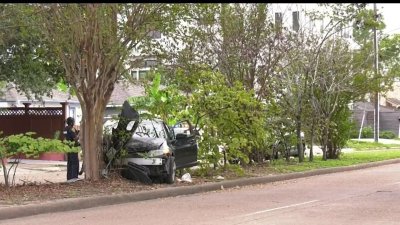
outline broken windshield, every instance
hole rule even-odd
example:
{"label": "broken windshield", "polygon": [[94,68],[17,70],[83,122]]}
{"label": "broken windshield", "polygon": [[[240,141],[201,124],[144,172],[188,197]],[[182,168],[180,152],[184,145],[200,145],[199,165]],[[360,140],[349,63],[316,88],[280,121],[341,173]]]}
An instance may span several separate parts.
{"label": "broken windshield", "polygon": [[133,136],[140,137],[145,137],[158,138],[163,137],[161,138],[166,138],[166,136],[161,124],[157,122],[153,121],[145,120],[140,123]]}

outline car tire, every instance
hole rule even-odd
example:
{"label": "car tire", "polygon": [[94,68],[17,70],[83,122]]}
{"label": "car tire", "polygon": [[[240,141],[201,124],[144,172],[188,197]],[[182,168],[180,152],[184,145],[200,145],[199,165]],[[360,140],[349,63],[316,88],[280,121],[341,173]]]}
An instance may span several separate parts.
{"label": "car tire", "polygon": [[171,184],[175,183],[176,168],[175,157],[172,156],[167,159],[169,161],[168,164],[168,172],[164,174],[164,179],[167,184]]}

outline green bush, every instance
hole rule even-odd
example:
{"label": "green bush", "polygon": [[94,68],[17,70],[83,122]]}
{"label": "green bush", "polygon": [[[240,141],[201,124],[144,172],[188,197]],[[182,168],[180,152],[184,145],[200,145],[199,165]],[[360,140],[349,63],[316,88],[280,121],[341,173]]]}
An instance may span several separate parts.
{"label": "green bush", "polygon": [[[2,168],[6,187],[15,184],[15,174],[17,167],[11,166],[7,168],[7,166],[3,160],[12,157],[16,157],[16,162],[18,162],[20,156],[24,155],[28,157],[33,157],[37,158],[41,153],[50,152],[60,152],[64,153],[71,152],[78,152],[79,148],[74,146],[74,142],[66,141],[67,140],[62,141],[58,139],[49,139],[40,137],[36,138],[32,136],[36,134],[33,132],[29,132],[22,134],[18,134],[7,136],[2,136],[2,132],[0,132],[0,164]],[[9,173],[13,167],[14,175]],[[13,178],[12,183],[10,183],[10,176]]]}
{"label": "green bush", "polygon": [[[363,128],[361,134],[361,138],[374,138],[374,129],[370,126],[368,126]],[[380,138],[391,139],[393,139],[397,137],[395,133],[391,131],[381,131],[379,135]],[[358,138],[358,133],[357,129],[353,129],[350,136],[352,137],[350,138]]]}
{"label": "green bush", "polygon": [[357,138],[358,138],[359,134],[359,129],[358,129],[355,127],[354,126],[351,130],[350,134],[350,138],[354,139]]}
{"label": "green bush", "polygon": [[396,134],[394,132],[390,131],[382,131],[381,133],[380,131],[379,137],[382,138],[388,139],[392,139],[396,138]]}
{"label": "green bush", "polygon": [[[370,126],[366,126],[368,127],[364,127],[361,132],[361,138],[373,138],[374,136],[374,129]],[[351,130],[349,134],[350,138],[352,138],[354,139],[359,137],[359,128],[358,128],[354,125]]]}
{"label": "green bush", "polygon": [[374,131],[372,127],[368,126],[369,127],[364,127],[362,130],[361,134],[361,138],[374,138]]}

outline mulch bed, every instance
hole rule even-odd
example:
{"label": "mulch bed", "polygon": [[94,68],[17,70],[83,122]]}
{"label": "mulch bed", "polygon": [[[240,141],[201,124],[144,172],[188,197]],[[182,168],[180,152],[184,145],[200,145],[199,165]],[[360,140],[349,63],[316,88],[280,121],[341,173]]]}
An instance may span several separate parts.
{"label": "mulch bed", "polygon": [[[176,181],[175,184],[155,183],[148,185],[139,182],[126,179],[121,177],[119,173],[113,173],[106,179],[102,179],[98,181],[88,181],[82,180],[72,183],[26,183],[23,185],[19,185],[8,188],[0,185],[0,206],[13,205],[20,205],[38,202],[42,202],[60,199],[79,197],[101,196],[126,193],[130,193],[153,190],[168,187],[196,185],[212,182],[216,182],[215,176],[213,177],[192,177],[192,183]],[[255,166],[245,168],[245,177],[250,177],[267,175],[265,166]],[[229,171],[221,175],[228,180],[240,178],[239,176],[231,171]]]}

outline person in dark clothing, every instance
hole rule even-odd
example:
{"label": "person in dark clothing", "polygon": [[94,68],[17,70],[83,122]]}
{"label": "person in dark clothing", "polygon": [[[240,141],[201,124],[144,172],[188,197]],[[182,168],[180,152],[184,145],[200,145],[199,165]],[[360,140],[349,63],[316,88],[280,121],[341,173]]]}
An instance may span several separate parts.
{"label": "person in dark clothing", "polygon": [[[78,179],[79,167],[79,162],[78,153],[76,152],[70,152],[72,153],[67,153],[67,181],[73,181]],[[66,140],[75,142],[75,146],[79,146],[79,141],[78,143],[79,137],[79,131],[75,129],[74,125],[75,123],[74,119],[72,117],[68,117],[66,121],[67,125],[64,130],[64,135],[65,133]]]}

